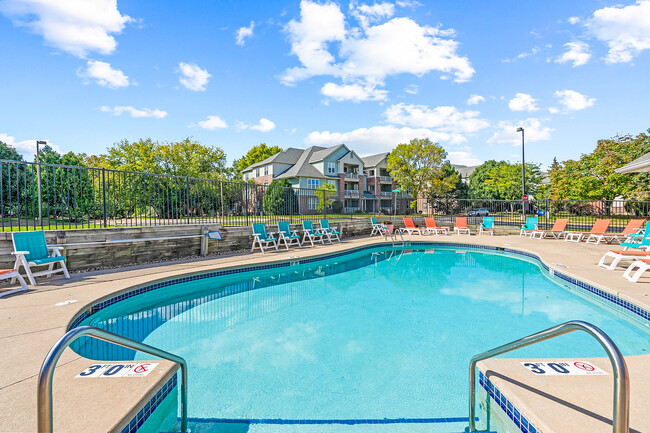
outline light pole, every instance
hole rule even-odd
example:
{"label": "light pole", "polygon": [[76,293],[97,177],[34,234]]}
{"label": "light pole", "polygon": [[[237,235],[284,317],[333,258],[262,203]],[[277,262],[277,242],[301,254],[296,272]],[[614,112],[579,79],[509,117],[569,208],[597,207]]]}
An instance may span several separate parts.
{"label": "light pole", "polygon": [[516,132],[521,132],[522,136],[522,208],[523,216],[525,219],[526,211],[526,205],[524,197],[525,197],[525,170],[524,147],[524,143],[525,145],[524,136],[524,128],[522,127],[518,127]]}
{"label": "light pole", "polygon": [[39,146],[48,144],[46,141],[42,141],[38,140],[40,141],[36,141],[36,154],[37,176],[37,182],[38,198],[39,226],[43,227],[42,226],[42,205],[41,184],[40,161],[40,150]]}

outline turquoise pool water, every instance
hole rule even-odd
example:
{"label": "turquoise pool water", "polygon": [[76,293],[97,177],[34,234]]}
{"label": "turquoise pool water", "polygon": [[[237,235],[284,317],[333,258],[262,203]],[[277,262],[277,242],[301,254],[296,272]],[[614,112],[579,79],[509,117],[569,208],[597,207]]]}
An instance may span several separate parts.
{"label": "turquoise pool water", "polygon": [[[650,350],[650,329],[550,281],[536,263],[503,255],[479,251],[432,248],[397,251],[380,247],[309,264],[212,278],[173,285],[130,298],[99,311],[84,322],[133,338],[184,357],[189,363],[189,416],[214,419],[350,420],[417,419],[424,420],[467,416],[468,363],[472,355],[568,320],[583,320],[594,324],[609,334],[625,355],[644,354]],[[573,333],[512,353],[517,357],[576,357],[605,356],[599,345],[583,333]],[[84,355],[96,359],[151,359],[146,356],[91,340],[75,348]],[[291,431],[326,431],[323,425],[307,429],[285,429]],[[406,431],[433,431],[412,423]],[[266,431],[263,423],[255,431]]]}

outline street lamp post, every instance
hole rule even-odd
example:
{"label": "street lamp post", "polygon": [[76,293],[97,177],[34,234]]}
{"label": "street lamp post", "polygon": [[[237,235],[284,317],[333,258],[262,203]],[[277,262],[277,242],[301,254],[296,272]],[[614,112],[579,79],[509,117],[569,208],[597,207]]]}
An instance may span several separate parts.
{"label": "street lamp post", "polygon": [[522,208],[523,216],[525,219],[526,211],[526,205],[525,201],[526,201],[524,198],[526,194],[525,189],[525,170],[524,147],[524,128],[522,127],[518,127],[516,132],[521,132],[522,136]]}
{"label": "street lamp post", "polygon": [[42,202],[41,184],[40,161],[40,150],[39,146],[48,144],[46,141],[42,141],[38,140],[40,141],[36,141],[36,157],[37,179],[38,205],[38,216],[39,226],[43,227],[42,226]]}

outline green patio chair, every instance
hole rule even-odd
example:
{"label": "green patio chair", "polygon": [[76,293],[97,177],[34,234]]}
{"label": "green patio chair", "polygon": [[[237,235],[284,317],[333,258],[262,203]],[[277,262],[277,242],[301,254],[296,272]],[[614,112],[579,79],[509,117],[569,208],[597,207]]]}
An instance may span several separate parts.
{"label": "green patio chair", "polygon": [[289,246],[295,242],[301,248],[302,248],[300,240],[300,236],[295,232],[291,231],[289,222],[278,222],[278,227],[279,241],[282,242],[283,240],[285,245],[288,251],[289,250]]}
{"label": "green patio chair", "polygon": [[489,232],[491,236],[494,235],[494,217],[488,216],[484,216],[483,221],[479,228],[479,235],[480,235],[484,232]]}
{"label": "green patio chair", "polygon": [[329,222],[328,220],[320,220],[321,228],[321,232],[329,238],[330,243],[332,243],[331,238],[334,237],[338,240],[339,244],[341,242],[340,237],[340,233],[330,227]]}
{"label": "green patio chair", "polygon": [[531,236],[532,233],[537,229],[538,223],[538,217],[527,217],[526,220],[526,224],[521,227],[520,234],[520,238],[523,234],[523,236]]}
{"label": "green patio chair", "polygon": [[257,244],[262,253],[265,253],[264,247],[266,246],[268,248],[270,244],[279,252],[277,239],[272,236],[272,233],[268,234],[267,235],[265,223],[253,223],[252,226],[254,239],[253,240],[253,244],[251,250],[253,252]]}
{"label": "green patio chair", "polygon": [[639,250],[643,249],[650,250],[650,222],[647,222],[646,224],[644,233],[641,236],[640,242],[623,242],[619,245],[625,248],[623,249],[628,251],[628,248]]}
{"label": "green patio chair", "polygon": [[305,244],[305,240],[309,240],[312,246],[314,246],[314,240],[319,241],[324,245],[324,237],[323,233],[318,232],[314,229],[313,224],[311,220],[307,220],[302,222],[304,235],[303,234],[302,244]]}
{"label": "green patio chair", "polygon": [[[13,268],[18,272],[22,265],[31,284],[36,286],[35,276],[50,276],[55,273],[62,272],[66,278],[70,278],[65,262],[66,258],[62,256],[60,252],[63,248],[59,247],[47,246],[44,231],[35,231],[31,232],[22,232],[12,233],[12,237],[14,250],[12,254],[16,256],[16,260]],[[33,272],[31,266],[48,266],[47,270]],[[60,264],[59,269],[53,269],[56,263]]]}

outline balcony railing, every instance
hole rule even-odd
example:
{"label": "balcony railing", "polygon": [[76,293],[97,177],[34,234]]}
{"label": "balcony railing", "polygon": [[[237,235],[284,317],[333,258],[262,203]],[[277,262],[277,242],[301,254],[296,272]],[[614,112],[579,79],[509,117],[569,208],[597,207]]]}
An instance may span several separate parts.
{"label": "balcony railing", "polygon": [[345,207],[344,210],[345,213],[352,213],[359,210],[359,207]]}
{"label": "balcony railing", "polygon": [[351,179],[358,180],[359,175],[357,174],[359,173],[345,173],[345,178],[347,179]]}
{"label": "balcony railing", "polygon": [[345,190],[345,196],[348,197],[359,197],[359,191],[357,190]]}
{"label": "balcony railing", "polygon": [[383,182],[392,182],[393,178],[390,176],[380,176],[380,181]]}
{"label": "balcony railing", "polygon": [[381,191],[380,194],[383,197],[390,197],[392,196],[392,192]]}

